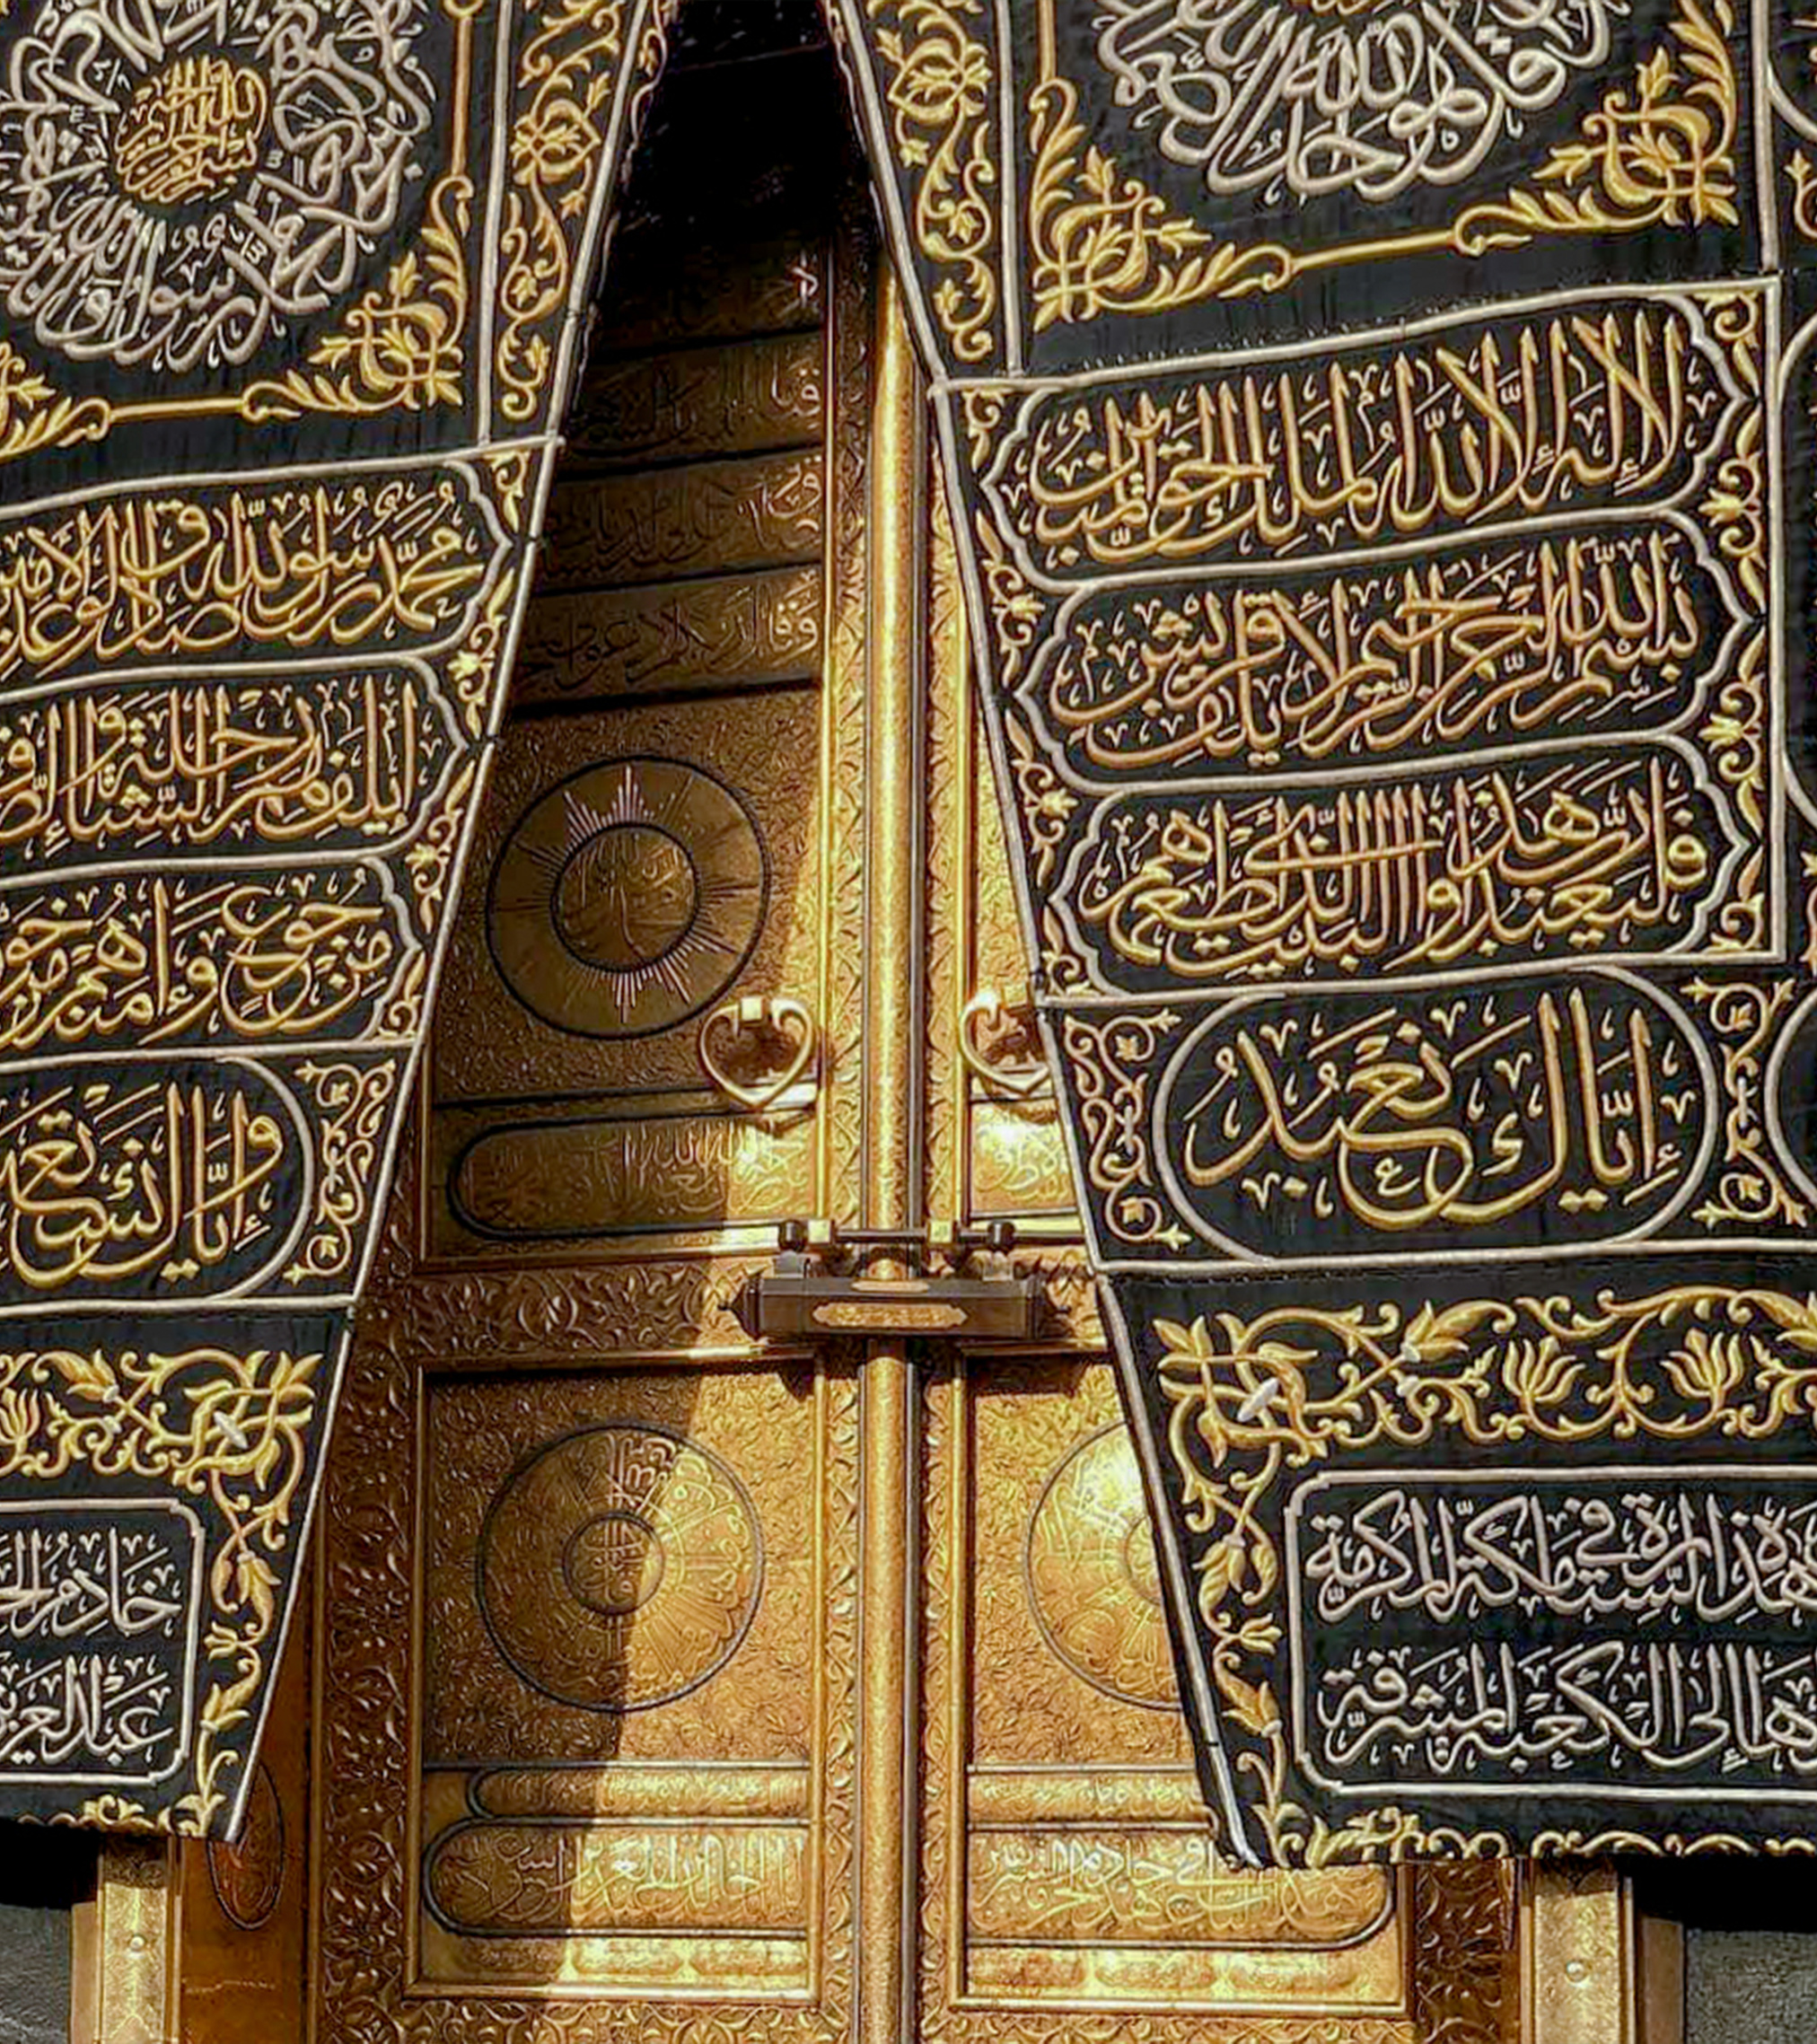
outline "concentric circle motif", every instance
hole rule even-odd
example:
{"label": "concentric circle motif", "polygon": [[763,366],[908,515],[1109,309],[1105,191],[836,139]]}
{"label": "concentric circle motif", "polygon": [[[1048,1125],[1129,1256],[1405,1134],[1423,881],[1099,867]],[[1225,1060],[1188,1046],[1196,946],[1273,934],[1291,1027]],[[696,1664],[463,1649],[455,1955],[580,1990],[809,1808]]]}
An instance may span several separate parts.
{"label": "concentric circle motif", "polygon": [[478,1575],[481,1613],[498,1650],[524,1681],[556,1700],[601,1712],[633,1712],[672,1701],[707,1682],[736,1652],[755,1614],[762,1584],[761,1536],[754,1508],[740,1480],[716,1456],[680,1436],[644,1425],[611,1423],[570,1434],[543,1447],[509,1478],[490,1506],[479,1544]]}
{"label": "concentric circle motif", "polygon": [[281,1898],[285,1878],[286,1837],[282,1805],[269,1768],[261,1760],[255,1766],[242,1829],[234,1843],[209,1840],[206,1854],[211,1886],[222,1912],[241,1930],[257,1930],[271,1918]]}
{"label": "concentric circle motif", "polygon": [[767,861],[755,823],[740,799],[714,776],[680,760],[636,757],[610,759],[587,768],[541,796],[519,820],[494,865],[487,908],[488,937],[499,969],[516,997],[542,1020],[571,1032],[601,1038],[645,1035],[677,1025],[705,1010],[737,978],[763,926],[768,885]]}
{"label": "concentric circle motif", "polygon": [[180,374],[235,366],[354,293],[365,282],[424,171],[435,92],[417,51],[426,0],[235,0],[232,6],[201,6],[189,0],[41,0],[12,34],[0,79],[0,308],[68,358]]}
{"label": "concentric circle motif", "polygon": [[1028,1524],[1024,1561],[1031,1605],[1050,1649],[1069,1669],[1102,1693],[1144,1707],[1172,1709],[1177,1706],[1177,1689],[1148,1517],[1135,1458],[1120,1426],[1113,1426],[1089,1436],[1066,1453],[1046,1482]]}

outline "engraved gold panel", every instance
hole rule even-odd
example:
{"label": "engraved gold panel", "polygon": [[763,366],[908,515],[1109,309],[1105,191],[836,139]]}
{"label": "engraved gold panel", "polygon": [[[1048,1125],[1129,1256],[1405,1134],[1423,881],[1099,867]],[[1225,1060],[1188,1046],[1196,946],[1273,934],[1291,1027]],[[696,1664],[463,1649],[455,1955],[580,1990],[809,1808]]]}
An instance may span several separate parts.
{"label": "engraved gold panel", "polygon": [[839,1649],[823,1599],[832,1550],[850,1548],[830,1458],[851,1474],[851,1385],[825,1377],[754,1372],[430,1379],[426,1388],[419,1964],[425,1982],[529,1986],[586,1994],[656,1990],[798,1997],[818,1985],[826,1775]]}
{"label": "engraved gold panel", "polygon": [[543,589],[560,590],[662,581],[688,574],[769,567],[813,557],[820,550],[824,500],[823,468],[819,450],[809,449],[650,472],[630,478],[559,483],[552,496],[540,568]]}
{"label": "engraved gold panel", "polygon": [[1214,1821],[1201,1802],[1176,1696],[1139,1482],[1108,1364],[1037,1362],[966,1367],[929,1386],[924,1710],[926,1796],[921,1915],[923,2034],[970,2040],[1062,2037],[1088,2016],[1094,2037],[1424,2044],[1432,2038],[1502,2044],[1514,2013],[1505,1989],[1514,1926],[1511,1885],[1493,1868],[1413,1874],[1356,1867],[1329,1876],[1241,1871],[1220,1864]]}
{"label": "engraved gold panel", "polygon": [[431,1139],[438,1250],[470,1254],[630,1238],[655,1230],[721,1232],[816,1206],[819,1106],[792,1099],[785,1114],[742,1115],[711,1087],[695,1042],[698,1017],[715,1004],[747,993],[803,999],[812,1017],[822,1013],[821,706],[817,689],[789,689],[746,697],[735,716],[699,700],[509,725],[475,849],[476,870],[490,885],[472,890],[459,916],[433,1048]]}
{"label": "engraved gold panel", "polygon": [[437,1217],[437,1246],[492,1252],[513,1243],[566,1250],[589,1240],[625,1241],[657,1232],[713,1233],[774,1223],[812,1205],[817,1129],[812,1113],[794,1112],[785,1118],[733,1114],[704,1095],[683,1094],[628,1112],[577,1112],[573,1105],[443,1109],[435,1118],[435,1156],[444,1205]]}
{"label": "engraved gold panel", "polygon": [[[476,830],[473,883],[460,908],[434,1040],[434,1092],[438,1102],[645,1092],[703,1084],[691,1032],[676,1026],[707,1004],[742,992],[812,991],[816,981],[818,695],[806,689],[753,696],[732,716],[710,702],[689,702],[511,724],[500,740],[491,793]],[[636,928],[612,927],[612,900],[627,904],[635,881]],[[563,961],[580,977],[572,987],[561,977]],[[635,1032],[650,1041],[605,1040]]]}
{"label": "engraved gold panel", "polygon": [[[1013,1217],[1026,1234],[1073,1240],[1079,1233],[1061,1125],[1027,999],[1027,958],[973,678],[951,527],[937,485],[930,488],[931,555],[929,743],[932,822],[929,895],[929,1157],[932,1196],[956,1217],[972,1223]],[[997,1002],[984,1016],[975,1012],[992,993]]]}
{"label": "engraved gold panel", "polygon": [[647,351],[672,344],[818,328],[825,318],[829,294],[825,243],[809,228],[759,240],[666,233],[628,234],[613,253],[608,343],[614,351]]}
{"label": "engraved gold panel", "polygon": [[1051,1468],[1026,1527],[1023,1560],[1029,1601],[1048,1647],[1077,1677],[1118,1700],[1160,1708],[1177,1707],[1176,1687],[1152,1541],[1134,1455],[1119,1419],[1084,1437]]}
{"label": "engraved gold panel", "polygon": [[[326,1516],[318,1816],[322,1855],[314,1929],[316,2032],[326,2044],[390,2036],[452,2043],[477,2034],[581,2044],[610,2036],[707,2037],[734,2003],[752,2035],[833,2044],[849,2022],[853,1714],[856,1675],[856,1383],[838,1370],[562,1370],[470,1376],[421,1366],[449,1320],[448,1279],[418,1276],[410,1246],[415,1187],[400,1184],[372,1309],[353,1360]],[[470,1343],[521,1333],[505,1293],[467,1289],[460,1331]]]}
{"label": "engraved gold panel", "polygon": [[177,1850],[175,1921],[180,2037],[190,2044],[302,2044],[305,2021],[302,1997],[310,1902],[309,1753],[312,1629],[307,1608],[300,1611],[278,1669],[243,1828],[234,1841],[184,1842]]}
{"label": "engraved gold panel", "polygon": [[600,1038],[642,1036],[673,1028],[718,998],[742,970],[761,931],[768,905],[768,871],[762,838],[748,809],[723,781],[685,760],[620,754],[583,768],[540,797],[517,820],[493,865],[487,901],[487,938],[492,958],[511,992],[541,1021],[572,1034]]}
{"label": "engraved gold panel", "polygon": [[669,461],[814,445],[824,425],[824,350],[812,331],[747,339],[720,346],[609,358],[590,370],[566,425],[567,472],[572,474],[593,464],[621,466],[653,458]]}
{"label": "engraved gold panel", "polygon": [[763,1577],[763,1536],[755,1509],[744,1487],[726,1463],[690,1439],[648,1425],[609,1420],[565,1434],[539,1449],[490,1496],[474,1560],[478,1600],[489,1639],[523,1683],[557,1701],[600,1712],[658,1708],[710,1680],[739,1650],[757,1610]]}
{"label": "engraved gold panel", "polygon": [[[614,310],[576,405],[572,450],[551,502],[544,568],[528,609],[513,706],[475,837],[476,882],[461,904],[432,1048],[426,1121],[431,1248],[450,1262],[646,1261],[654,1237],[686,1253],[764,1247],[774,1222],[851,1200],[857,1152],[848,1087],[857,1077],[864,900],[855,859],[862,758],[862,587],[869,243],[828,219],[831,247],[786,240],[722,250],[716,291],[690,267],[700,248],[687,237],[633,236]],[[730,1039],[709,1020],[730,1004],[756,1002],[789,1019],[786,1078],[762,1029]],[[694,1347],[700,1329],[676,1324],[676,1346]]]}
{"label": "engraved gold panel", "polygon": [[603,592],[542,595],[530,606],[514,677],[514,700],[521,706],[680,688],[723,687],[811,678],[818,672],[825,594],[822,572],[818,566],[799,566],[732,576],[715,576]]}

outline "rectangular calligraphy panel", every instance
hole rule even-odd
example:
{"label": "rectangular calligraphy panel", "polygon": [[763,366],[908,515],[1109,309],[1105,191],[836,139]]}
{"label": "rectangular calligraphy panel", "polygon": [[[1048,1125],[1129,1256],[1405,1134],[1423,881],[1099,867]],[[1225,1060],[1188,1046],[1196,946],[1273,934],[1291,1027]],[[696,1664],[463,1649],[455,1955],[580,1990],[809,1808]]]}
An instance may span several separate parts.
{"label": "rectangular calligraphy panel", "polygon": [[0,1741],[0,1766],[20,1781],[118,1789],[153,1787],[178,1770],[188,1745],[200,1611],[202,1529],[195,1514],[179,1504],[95,1497],[48,1503],[0,1503],[0,1693],[10,1704]]}
{"label": "rectangular calligraphy panel", "polygon": [[1292,1718],[1297,1755],[1313,1780],[1339,1797],[1414,1794],[1432,1801],[1534,1794],[1548,1779],[1568,1776],[1574,1791],[1620,1800],[1646,1790],[1648,1775],[1670,1775],[1680,1796],[1722,1802],[1765,1794],[1779,1800],[1817,1794],[1817,1485],[1797,1472],[1728,1466],[1511,1473],[1417,1469],[1314,1478],[1296,1489],[1285,1517],[1295,1673]]}

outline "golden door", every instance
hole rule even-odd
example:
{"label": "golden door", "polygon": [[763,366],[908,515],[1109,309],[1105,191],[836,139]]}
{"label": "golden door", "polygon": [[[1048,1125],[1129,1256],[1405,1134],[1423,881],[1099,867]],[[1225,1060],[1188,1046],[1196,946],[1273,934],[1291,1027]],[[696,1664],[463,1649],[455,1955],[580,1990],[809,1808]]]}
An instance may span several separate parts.
{"label": "golden door", "polygon": [[[563,468],[541,517],[547,550],[477,831],[417,1110],[336,1426],[310,1621],[296,1635],[241,1842],[185,1851],[173,1870],[122,1848],[102,1886],[92,2035],[215,2044],[592,2044],[592,2040],[992,2044],[1498,2044],[1639,2036],[1624,1890],[1601,1873],[1531,1891],[1497,1866],[1264,1877],[1222,1869],[1190,1765],[1137,1476],[1079,1258],[1055,1111],[1028,1028],[1021,943],[970,686],[952,547],[935,507],[922,403],[812,10],[693,8],[639,164]],[[852,1338],[759,1355],[729,1308],[789,1218],[900,1232],[1016,1221],[1018,1264],[1047,1277],[1049,1337],[1014,1355]],[[1523,1942],[1567,1951],[1553,2006],[1520,1987]],[[1023,801],[1058,819],[1069,797],[1012,756]],[[413,884],[441,889],[452,846],[426,847]],[[1091,1102],[1113,1162],[1127,1102]]]}

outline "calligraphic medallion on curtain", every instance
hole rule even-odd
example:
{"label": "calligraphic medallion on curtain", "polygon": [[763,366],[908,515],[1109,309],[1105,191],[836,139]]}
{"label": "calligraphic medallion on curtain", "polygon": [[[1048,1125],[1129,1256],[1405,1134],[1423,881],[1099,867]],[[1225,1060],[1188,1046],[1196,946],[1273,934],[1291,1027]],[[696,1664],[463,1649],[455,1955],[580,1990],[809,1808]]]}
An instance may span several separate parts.
{"label": "calligraphic medallion on curtain", "polygon": [[1296,0],[841,0],[848,65],[931,376],[1034,985],[1144,1470],[1205,1785],[1233,1855],[1300,1865],[1401,1855],[1781,1845],[1817,1836],[1817,768],[1813,759],[1817,43],[1792,9],[1707,0],[1308,6]]}

